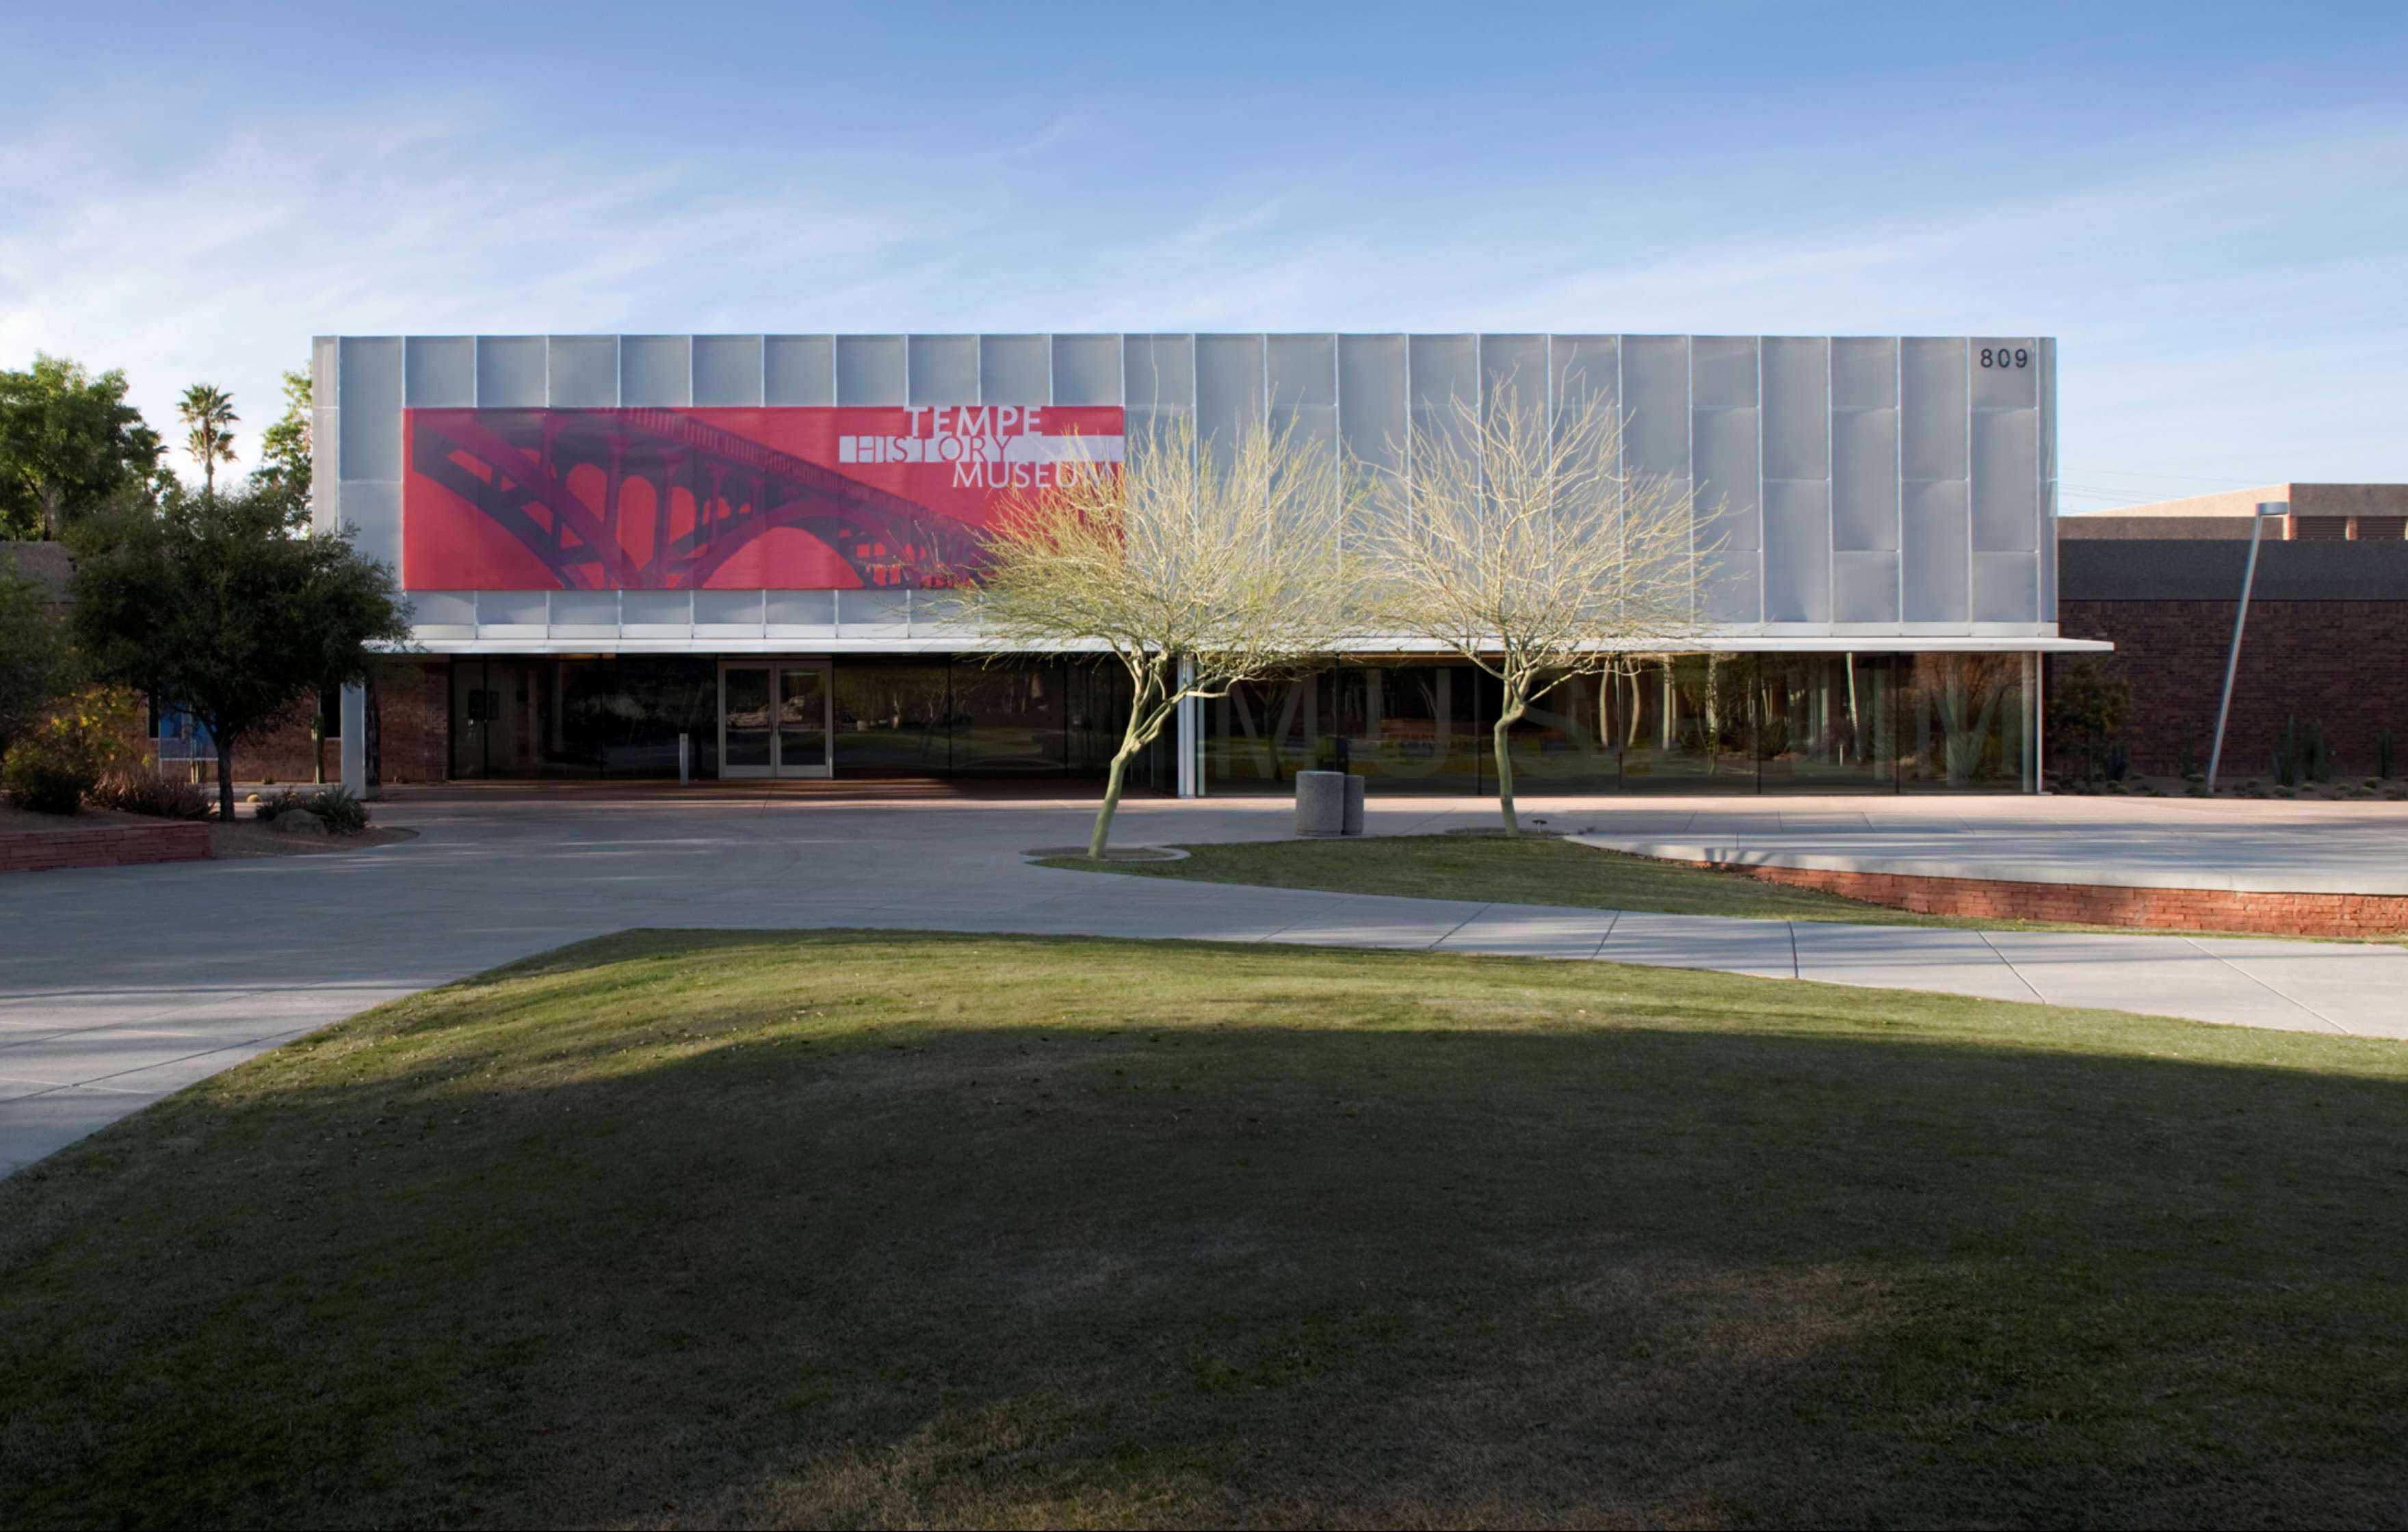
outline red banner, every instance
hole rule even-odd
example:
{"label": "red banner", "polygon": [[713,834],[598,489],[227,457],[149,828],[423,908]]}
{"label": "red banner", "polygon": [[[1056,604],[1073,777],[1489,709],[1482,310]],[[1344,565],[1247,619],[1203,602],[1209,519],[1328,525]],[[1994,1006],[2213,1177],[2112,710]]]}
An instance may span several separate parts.
{"label": "red banner", "polygon": [[974,577],[985,530],[1005,503],[1122,459],[1124,412],[1116,407],[1004,407],[551,409],[415,408],[404,411],[403,580],[405,589],[809,589],[956,585]]}

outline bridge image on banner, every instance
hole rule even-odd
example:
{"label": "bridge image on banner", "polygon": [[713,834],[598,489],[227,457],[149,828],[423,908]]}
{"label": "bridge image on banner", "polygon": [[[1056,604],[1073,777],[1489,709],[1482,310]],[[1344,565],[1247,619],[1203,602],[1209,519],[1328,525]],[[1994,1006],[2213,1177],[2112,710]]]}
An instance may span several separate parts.
{"label": "bridge image on banner", "polygon": [[1123,458],[1123,410],[1114,407],[1032,407],[506,409],[416,408],[404,411],[403,580],[406,590],[940,587],[974,578],[986,529],[1008,502]]}

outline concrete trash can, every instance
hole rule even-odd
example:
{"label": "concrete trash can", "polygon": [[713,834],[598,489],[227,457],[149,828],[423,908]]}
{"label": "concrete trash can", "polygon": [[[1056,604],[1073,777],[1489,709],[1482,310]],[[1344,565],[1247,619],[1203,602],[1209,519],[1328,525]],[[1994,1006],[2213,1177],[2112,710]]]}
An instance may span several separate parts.
{"label": "concrete trash can", "polygon": [[1335,838],[1344,834],[1347,775],[1333,771],[1309,770],[1296,773],[1296,835],[1305,838]]}
{"label": "concrete trash can", "polygon": [[1348,774],[1344,778],[1344,801],[1342,820],[1342,835],[1349,837],[1361,837],[1365,832],[1365,803],[1366,779],[1358,775]]}

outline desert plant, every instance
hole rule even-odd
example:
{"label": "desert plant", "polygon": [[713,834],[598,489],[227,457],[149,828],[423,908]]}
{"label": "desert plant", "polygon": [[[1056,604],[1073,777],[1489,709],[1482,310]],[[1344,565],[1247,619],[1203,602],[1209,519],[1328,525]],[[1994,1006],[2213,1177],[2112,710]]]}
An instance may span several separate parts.
{"label": "desert plant", "polygon": [[11,747],[0,763],[0,780],[4,780],[10,802],[18,808],[35,813],[64,815],[79,812],[84,795],[94,784],[95,775],[78,754],[50,735],[37,734]]}
{"label": "desert plant", "polygon": [[2104,767],[2107,778],[2112,781],[2122,782],[2129,773],[2129,749],[2120,741],[2108,743],[2104,754]]}
{"label": "desert plant", "polygon": [[2374,735],[2375,776],[2380,779],[2387,780],[2394,775],[2394,743],[2392,732],[2387,728],[2378,728]]}
{"label": "desert plant", "polygon": [[207,792],[189,779],[164,777],[143,769],[117,769],[102,776],[89,795],[96,806],[123,812],[172,819],[197,821],[211,818],[213,809]]}
{"label": "desert plant", "polygon": [[370,821],[367,806],[360,799],[340,786],[330,786],[302,800],[300,805],[317,816],[329,831],[345,834],[355,834],[365,830]]}
{"label": "desert plant", "polygon": [[2331,754],[2321,722],[2312,720],[2307,726],[2301,739],[2301,770],[2309,781],[2321,783],[2330,781],[2332,770]]}
{"label": "desert plant", "polygon": [[2129,712],[2131,698],[2129,684],[2110,675],[2096,659],[2085,659],[2057,676],[2046,700],[2047,728],[2055,749],[2078,757],[2093,770],[2103,766],[2109,738],[2121,727]]}

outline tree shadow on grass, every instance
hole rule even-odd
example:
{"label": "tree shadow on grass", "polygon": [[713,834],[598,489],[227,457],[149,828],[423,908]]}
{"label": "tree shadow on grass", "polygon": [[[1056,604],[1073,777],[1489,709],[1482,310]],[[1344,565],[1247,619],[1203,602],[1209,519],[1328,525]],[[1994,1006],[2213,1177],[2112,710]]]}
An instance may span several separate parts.
{"label": "tree shadow on grass", "polygon": [[0,1518],[11,1522],[1582,1522],[2396,1523],[2406,1520],[2403,1090],[2387,1056],[2325,1043],[2132,1021],[2133,1052],[2086,1032],[2032,1043],[2065,1014],[1951,999],[1954,1032],[1877,1029],[1922,999],[1700,975],[1629,975],[1531,963],[882,934],[649,936],[566,950],[373,1016],[162,1105],[0,1191]]}

